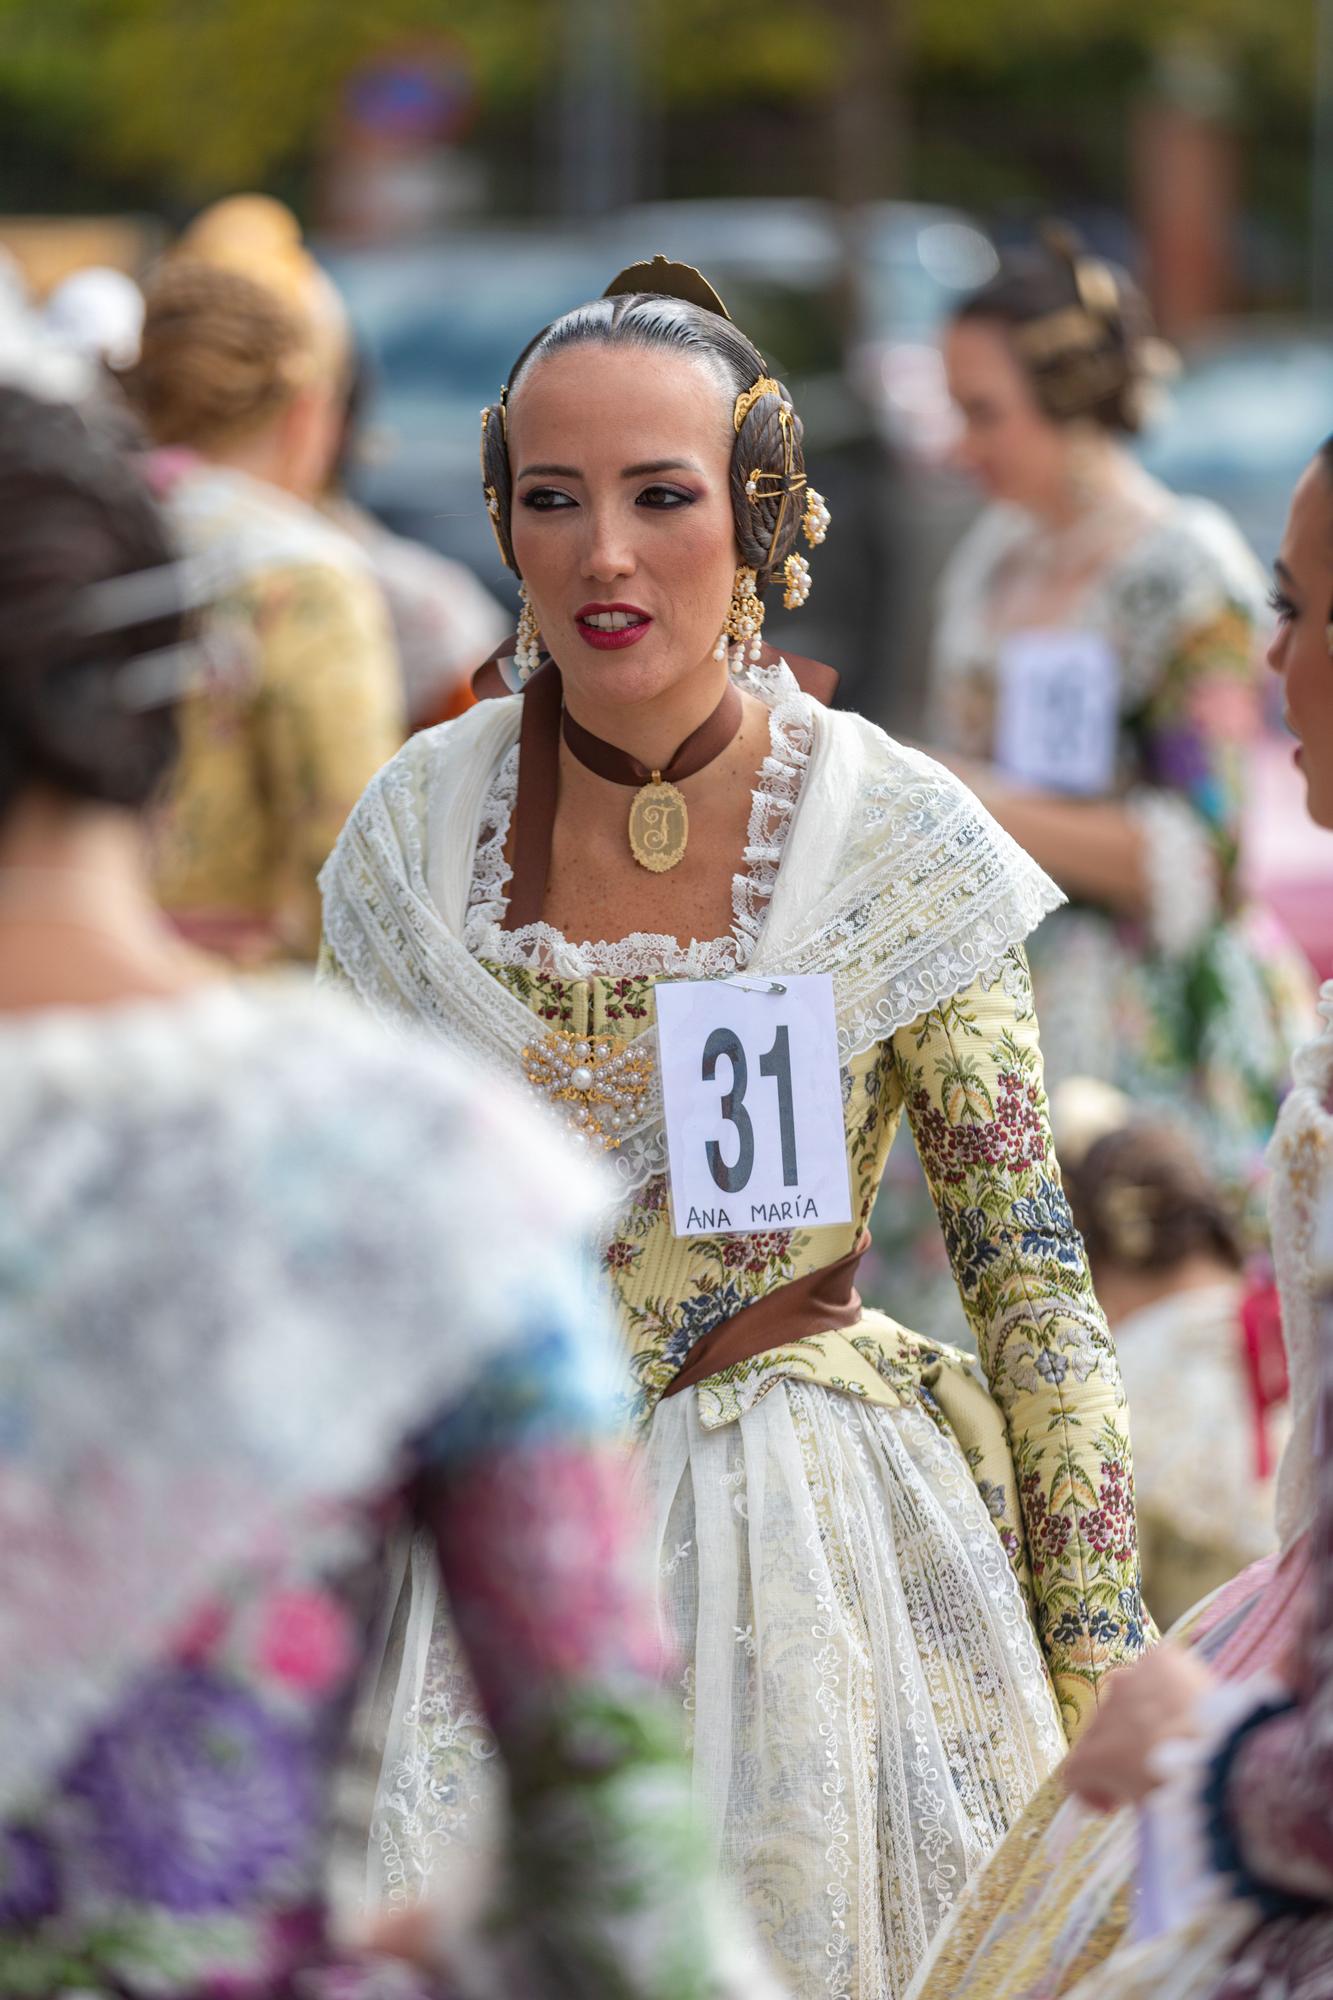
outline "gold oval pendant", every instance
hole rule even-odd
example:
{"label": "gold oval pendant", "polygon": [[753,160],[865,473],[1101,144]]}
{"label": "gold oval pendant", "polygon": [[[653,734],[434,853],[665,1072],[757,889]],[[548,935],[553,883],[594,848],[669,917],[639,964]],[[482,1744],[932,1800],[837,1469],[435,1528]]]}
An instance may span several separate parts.
{"label": "gold oval pendant", "polygon": [[628,823],[629,843],[636,862],[651,872],[666,872],[678,865],[685,855],[688,839],[688,811],[684,796],[674,785],[660,781],[647,784],[636,793],[631,804]]}

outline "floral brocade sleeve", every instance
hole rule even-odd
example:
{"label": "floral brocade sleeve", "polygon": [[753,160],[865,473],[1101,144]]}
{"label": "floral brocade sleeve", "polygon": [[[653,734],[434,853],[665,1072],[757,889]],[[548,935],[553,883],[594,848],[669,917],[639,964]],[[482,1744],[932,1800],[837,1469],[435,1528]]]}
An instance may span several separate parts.
{"label": "floral brocade sleeve", "polygon": [[1037,1628],[1071,1738],[1091,1715],[1103,1676],[1141,1653],[1146,1642],[1135,1525],[1126,1405],[1113,1346],[1093,1290],[1085,1252],[1063,1191],[1052,1141],[1026,954],[1015,946],[998,971],[895,1034],[892,1047],[904,1103],[987,1380],[1005,1420],[1017,1482]]}

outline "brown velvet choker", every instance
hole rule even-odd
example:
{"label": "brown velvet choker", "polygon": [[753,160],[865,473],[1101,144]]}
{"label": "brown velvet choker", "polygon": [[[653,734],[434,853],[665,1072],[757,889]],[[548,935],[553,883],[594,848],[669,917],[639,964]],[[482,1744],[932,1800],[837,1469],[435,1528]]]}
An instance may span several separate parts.
{"label": "brown velvet choker", "polygon": [[[540,921],[543,917],[559,788],[559,751],[564,713],[562,680],[557,665],[549,658],[528,681],[523,692],[519,747],[518,793],[513,818],[512,879],[502,928],[513,932]],[[786,656],[800,685],[822,703],[830,701],[837,682],[837,673],[822,663]],[[480,700],[508,694],[496,662],[515,648],[512,638],[477,671],[473,684]],[[692,737],[677,753],[667,771],[674,771],[693,741]],[[761,665],[772,666],[781,656],[767,647]],[[617,782],[642,784],[637,770]],[[703,726],[706,731],[725,709],[725,702]],[[599,746],[617,757],[625,756],[608,745]],[[694,768],[703,768],[706,756]]]}
{"label": "brown velvet choker", "polygon": [[663,873],[677,866],[687,850],[689,824],[687,802],[676,785],[706,768],[733,743],[743,720],[743,703],[735,686],[728,682],[715,709],[681,744],[664,768],[648,768],[625,750],[594,735],[577,722],[566,707],[562,712],[562,737],[573,756],[590,771],[608,781],[638,788],[631,804],[627,832],[630,847],[636,861],[650,872]]}

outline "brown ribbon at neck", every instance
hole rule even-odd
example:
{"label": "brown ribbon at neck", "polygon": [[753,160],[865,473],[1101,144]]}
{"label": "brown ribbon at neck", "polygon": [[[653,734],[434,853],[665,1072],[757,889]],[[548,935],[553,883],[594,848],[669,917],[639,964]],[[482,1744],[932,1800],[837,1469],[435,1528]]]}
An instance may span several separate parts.
{"label": "brown ribbon at neck", "polygon": [[727,749],[739,731],[744,714],[741,696],[729,680],[718,705],[678,748],[666,766],[648,768],[627,751],[596,736],[577,722],[566,706],[563,710],[562,729],[564,740],[574,757],[594,774],[617,784],[640,787],[654,782],[677,783],[699,773]]}
{"label": "brown ribbon at neck", "polygon": [[[549,657],[525,684],[520,732],[518,792],[513,817],[512,879],[502,929],[513,931],[542,920],[559,788],[559,748],[563,707],[562,683],[558,667]],[[830,699],[838,681],[836,671],[818,662],[783,656],[765,646],[760,664],[769,665],[784,657],[802,689],[823,703]],[[479,670],[472,682],[480,700],[507,693],[495,662],[513,652],[511,639]],[[676,768],[699,738],[730,712],[726,695],[716,711],[680,749],[664,778],[690,775]],[[617,782],[642,784],[651,778],[650,771],[630,777],[616,777]],[[739,727],[740,697],[729,682],[727,694],[735,699]],[[614,749],[584,731],[585,740],[607,750]],[[692,768],[698,770],[711,759],[704,754]],[[492,690],[485,684],[488,673],[499,685]],[[614,752],[629,763],[626,752]]]}
{"label": "brown ribbon at neck", "polygon": [[512,879],[502,928],[512,931],[542,920],[559,786],[559,747],[563,694],[560,673],[554,662],[548,659],[525,685],[520,735],[518,788],[513,817]]}
{"label": "brown ribbon at neck", "polygon": [[862,1304],[855,1286],[856,1271],[871,1241],[867,1231],[845,1257],[777,1288],[704,1334],[692,1347],[684,1363],[663,1394],[669,1398],[730,1367],[808,1336],[854,1326],[862,1316]]}

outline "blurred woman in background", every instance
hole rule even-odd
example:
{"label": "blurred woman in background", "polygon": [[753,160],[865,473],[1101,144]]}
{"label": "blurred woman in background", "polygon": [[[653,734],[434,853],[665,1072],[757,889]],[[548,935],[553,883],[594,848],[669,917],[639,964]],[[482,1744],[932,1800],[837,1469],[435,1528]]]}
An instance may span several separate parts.
{"label": "blurred woman in background", "polygon": [[1067,1188],[1076,1223],[1087,1247],[1095,1286],[1115,1339],[1132,1419],[1136,1500],[1145,1600],[1163,1630],[1194,1603],[1275,1547],[1272,1471],[1285,1429],[1273,1411],[1285,1392],[1285,1366],[1276,1314],[1264,1312],[1262,1296],[1249,1292],[1242,1274],[1243,1254],[1234,1210],[1183,1133],[1162,1122],[1129,1118],[1122,1128],[1105,1133],[1081,1153],[1060,1141]]}
{"label": "blurred woman in background", "polygon": [[[296,977],[234,983],[182,943],[152,904],[141,815],[172,767],[189,660],[167,533],[134,466],[72,413],[0,387],[0,1515],[0,1992],[125,2000],[410,2000],[614,1994],[624,2000],[748,2000],[775,1992],[713,1890],[690,1819],[687,1777],[653,1697],[650,1614],[629,1587],[610,1344],[581,1278],[576,1236],[596,1197],[531,1116],[441,1052],[396,1045]],[[334,1773],[375,1615],[384,1535],[405,1518],[433,1541],[487,1713],[508,1764],[513,1815],[483,1917],[444,1943],[432,1911],[381,1942],[423,1962],[424,1974],[334,1947],[323,1888]],[[487,1223],[503,1209],[516,1231],[498,1271]]]}
{"label": "blurred woman in background", "polygon": [[250,196],[221,204],[201,217],[149,284],[139,361],[124,379],[132,402],[158,448],[152,475],[181,546],[198,560],[201,585],[211,599],[205,675],[182,711],[182,754],[159,828],[156,870],[159,897],[187,938],[244,966],[275,958],[313,958],[318,940],[317,873],[364,784],[400,745],[405,731],[402,689],[384,602],[363,553],[312,505],[325,486],[340,437],[348,348],[341,309],[328,281],[302,247],[295,222],[278,204]]}
{"label": "blurred woman in background", "polygon": [[348,375],[338,447],[321,511],[360,547],[371,567],[388,606],[410,729],[423,729],[462,713],[472,705],[471,675],[508,636],[513,626],[510,616],[466,565],[417,540],[394,532],[350,496],[357,464],[374,456],[374,437],[363,422],[368,380],[366,364],[354,356]]}
{"label": "blurred woman in background", "polygon": [[1162,361],[1143,299],[1128,277],[1051,232],[1044,246],[1005,258],[997,275],[962,307],[946,337],[948,381],[962,421],[960,456],[989,502],[945,569],[933,672],[933,739],[1009,832],[1049,870],[1071,900],[1033,939],[1032,964],[1052,1084],[1072,1074],[1102,1077],[1143,1106],[1189,1117],[1219,1175],[1244,1189],[1270,1130],[1294,1045],[1309,1028],[1310,984],[1303,966],[1241,900],[1239,868],[1247,750],[1261,726],[1257,630],[1262,614],[1263,576],[1232,522],[1209,502],[1176,497],[1147,475],[1128,450]]}

